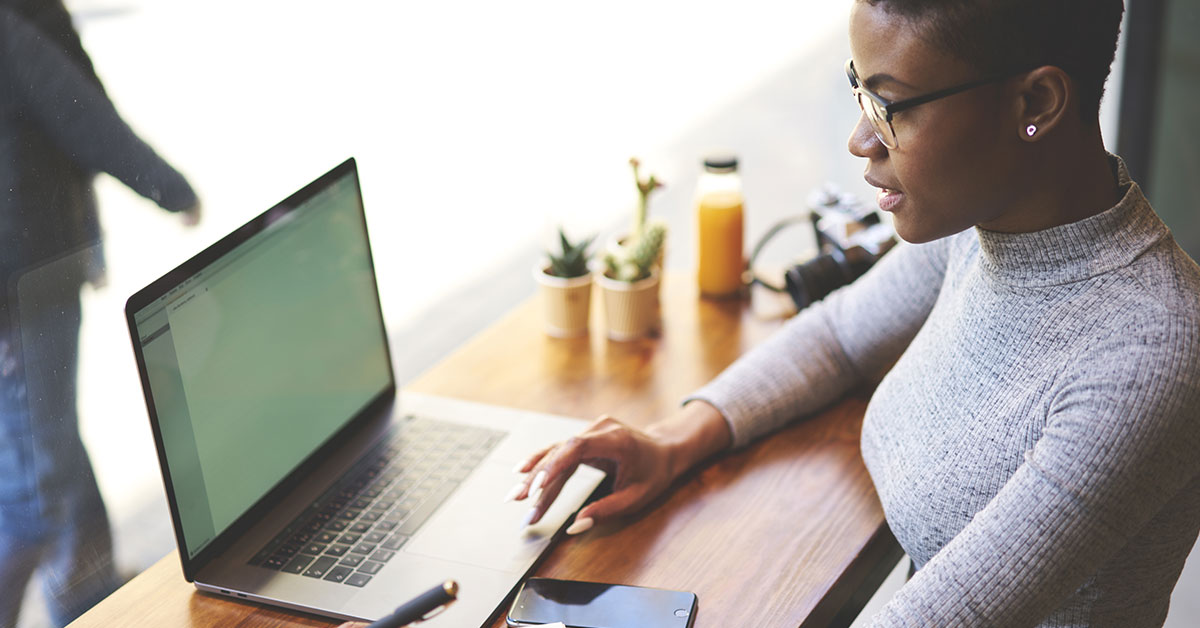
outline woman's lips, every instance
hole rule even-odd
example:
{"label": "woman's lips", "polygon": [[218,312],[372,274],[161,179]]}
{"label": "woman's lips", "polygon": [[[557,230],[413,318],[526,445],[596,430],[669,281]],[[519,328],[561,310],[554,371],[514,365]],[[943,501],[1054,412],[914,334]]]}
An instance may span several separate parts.
{"label": "woman's lips", "polygon": [[894,211],[899,204],[904,200],[905,194],[899,191],[886,188],[881,188],[877,195],[877,201],[879,206],[882,211],[889,212]]}

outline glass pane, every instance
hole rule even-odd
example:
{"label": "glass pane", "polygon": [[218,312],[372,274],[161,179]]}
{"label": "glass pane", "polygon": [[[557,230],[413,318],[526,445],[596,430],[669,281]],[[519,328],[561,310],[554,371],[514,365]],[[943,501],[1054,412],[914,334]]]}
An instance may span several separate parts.
{"label": "glass pane", "polygon": [[1148,195],[1154,207],[1171,228],[1180,245],[1195,259],[1200,258],[1200,191],[1196,184],[1196,175],[1200,170],[1200,100],[1200,36],[1200,4],[1192,0],[1167,0],[1160,83],[1157,101],[1148,187]]}

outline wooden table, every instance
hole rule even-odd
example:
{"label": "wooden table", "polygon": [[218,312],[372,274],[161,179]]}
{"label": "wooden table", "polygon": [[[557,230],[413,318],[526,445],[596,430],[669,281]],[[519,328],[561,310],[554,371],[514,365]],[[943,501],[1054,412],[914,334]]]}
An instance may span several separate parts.
{"label": "wooden table", "polygon": [[[644,513],[559,542],[535,572],[542,576],[632,584],[693,591],[699,598],[696,628],[846,626],[903,554],[888,529],[858,448],[861,423],[869,393],[864,390],[819,415],[745,449],[721,455],[685,478]],[[780,326],[782,320],[763,320],[751,313],[745,301],[712,302],[698,299],[691,278],[669,274],[662,287],[664,330],[661,337],[626,343],[606,341],[600,316],[593,315],[591,337],[563,340],[543,335],[540,297],[530,299],[413,382],[409,390],[584,418],[606,413],[642,426],[673,410],[681,399]],[[240,626],[251,627],[335,625],[328,620],[251,605],[199,593],[183,579],[176,554],[172,552],[71,626]]]}

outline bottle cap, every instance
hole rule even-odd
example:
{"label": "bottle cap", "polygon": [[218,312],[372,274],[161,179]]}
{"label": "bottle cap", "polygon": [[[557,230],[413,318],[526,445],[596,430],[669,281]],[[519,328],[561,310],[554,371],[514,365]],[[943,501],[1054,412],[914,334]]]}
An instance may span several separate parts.
{"label": "bottle cap", "polygon": [[706,170],[710,172],[721,173],[737,171],[738,165],[738,160],[736,156],[729,154],[723,154],[719,155],[714,155],[706,157],[703,162]]}

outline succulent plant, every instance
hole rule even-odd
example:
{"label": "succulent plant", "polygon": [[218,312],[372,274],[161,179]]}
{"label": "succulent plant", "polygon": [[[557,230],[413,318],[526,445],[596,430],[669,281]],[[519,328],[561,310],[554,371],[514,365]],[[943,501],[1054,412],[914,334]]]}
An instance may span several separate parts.
{"label": "succulent plant", "polygon": [[588,274],[589,270],[588,265],[590,255],[587,250],[595,239],[594,235],[575,243],[569,240],[563,230],[559,228],[559,236],[561,252],[556,253],[552,251],[547,252],[549,263],[548,273],[554,276],[565,278],[579,277]]}
{"label": "succulent plant", "polygon": [[622,281],[633,282],[649,277],[664,245],[667,230],[665,222],[657,221],[647,226],[640,234],[634,236],[633,240],[620,249],[620,253],[608,253],[604,259],[607,276]]}

